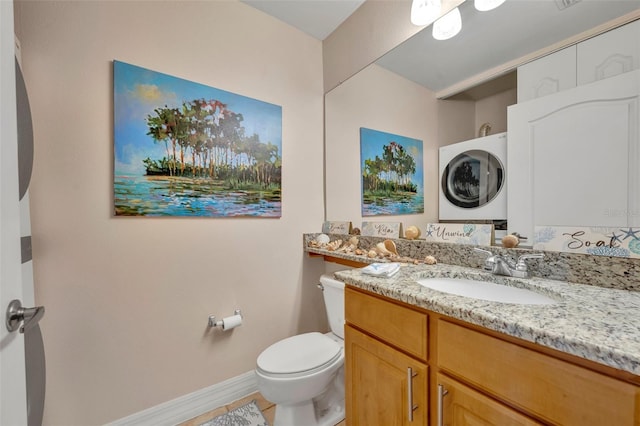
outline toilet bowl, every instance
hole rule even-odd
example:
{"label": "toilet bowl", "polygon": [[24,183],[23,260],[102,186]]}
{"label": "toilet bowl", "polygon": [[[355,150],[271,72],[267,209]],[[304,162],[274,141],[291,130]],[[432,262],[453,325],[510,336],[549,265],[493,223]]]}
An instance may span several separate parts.
{"label": "toilet bowl", "polygon": [[314,332],[297,335],[278,341],[263,351],[258,357],[256,371],[258,388],[264,398],[276,404],[274,426],[332,426],[344,419],[344,329],[344,284],[327,275],[323,275],[320,280],[332,332],[325,334]]}

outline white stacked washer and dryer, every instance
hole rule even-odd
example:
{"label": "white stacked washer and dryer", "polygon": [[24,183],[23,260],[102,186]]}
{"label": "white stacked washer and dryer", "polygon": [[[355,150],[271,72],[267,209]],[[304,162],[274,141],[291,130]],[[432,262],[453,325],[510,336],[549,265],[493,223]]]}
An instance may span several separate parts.
{"label": "white stacked washer and dryer", "polygon": [[455,222],[464,223],[468,221],[477,222],[494,223],[496,227],[496,237],[504,235],[506,229],[507,207],[506,172],[507,150],[507,133],[505,132],[440,147],[439,152],[439,221],[444,222]]}

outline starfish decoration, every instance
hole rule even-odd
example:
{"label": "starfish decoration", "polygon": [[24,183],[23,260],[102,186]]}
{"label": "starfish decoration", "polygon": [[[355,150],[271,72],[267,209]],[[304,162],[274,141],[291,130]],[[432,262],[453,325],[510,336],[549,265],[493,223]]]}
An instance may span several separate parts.
{"label": "starfish decoration", "polygon": [[634,228],[629,228],[626,231],[622,229],[619,230],[624,233],[625,233],[623,240],[625,240],[628,238],[632,238],[635,240],[640,239],[640,237],[635,234],[638,234],[640,231],[640,229],[636,229],[634,232]]}
{"label": "starfish decoration", "polygon": [[608,238],[610,238],[610,245],[613,246],[613,245],[617,240],[617,242],[621,242],[623,241],[619,238],[623,234],[617,235],[613,231],[611,235],[607,235]]}
{"label": "starfish decoration", "polygon": [[434,229],[434,228],[430,226],[427,230],[427,236],[431,236],[432,238],[433,234],[432,236]]}

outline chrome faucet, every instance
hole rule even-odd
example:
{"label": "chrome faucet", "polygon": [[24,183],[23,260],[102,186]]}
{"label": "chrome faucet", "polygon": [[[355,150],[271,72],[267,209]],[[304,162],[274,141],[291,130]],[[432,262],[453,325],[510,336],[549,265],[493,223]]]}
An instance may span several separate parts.
{"label": "chrome faucet", "polygon": [[488,250],[478,248],[474,248],[474,250],[487,255],[484,264],[484,269],[494,274],[514,277],[519,278],[529,278],[529,272],[525,260],[544,257],[543,253],[538,253],[526,254],[519,256],[517,262],[503,255],[495,254]]}

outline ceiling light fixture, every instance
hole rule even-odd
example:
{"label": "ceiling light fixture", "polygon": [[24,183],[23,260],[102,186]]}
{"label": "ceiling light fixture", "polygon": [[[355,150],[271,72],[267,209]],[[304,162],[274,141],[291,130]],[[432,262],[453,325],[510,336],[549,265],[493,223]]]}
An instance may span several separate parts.
{"label": "ceiling light fixture", "polygon": [[441,0],[413,0],[411,10],[411,23],[418,26],[422,26],[430,24],[437,18],[438,18],[441,12]]}
{"label": "ceiling light fixture", "polygon": [[461,15],[459,10],[457,7],[434,22],[432,33],[433,37],[437,40],[446,40],[451,38],[460,32],[462,25]]}
{"label": "ceiling light fixture", "polygon": [[474,4],[475,8],[479,11],[488,11],[494,9],[498,7],[503,3],[506,1],[504,0],[474,0]]}

